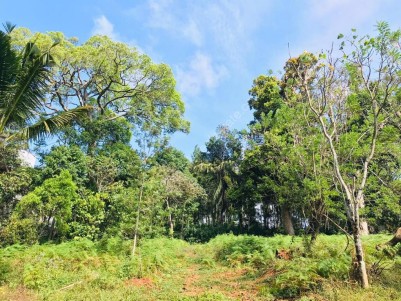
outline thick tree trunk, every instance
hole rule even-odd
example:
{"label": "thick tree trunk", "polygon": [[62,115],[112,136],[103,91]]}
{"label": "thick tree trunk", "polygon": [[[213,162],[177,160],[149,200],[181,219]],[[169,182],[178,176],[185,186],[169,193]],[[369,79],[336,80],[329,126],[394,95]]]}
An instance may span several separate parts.
{"label": "thick tree trunk", "polygon": [[287,235],[295,235],[295,233],[293,225],[289,208],[285,205],[283,205],[281,209],[282,213],[282,219],[284,230]]}

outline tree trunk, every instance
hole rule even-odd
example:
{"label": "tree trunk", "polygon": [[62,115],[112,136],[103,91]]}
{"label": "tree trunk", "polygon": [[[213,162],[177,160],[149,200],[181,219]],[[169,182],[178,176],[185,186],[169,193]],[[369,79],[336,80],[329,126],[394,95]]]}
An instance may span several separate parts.
{"label": "tree trunk", "polygon": [[243,225],[243,206],[241,206],[241,208],[238,213],[238,221],[239,225],[240,233],[242,233]]}
{"label": "tree trunk", "polygon": [[[363,235],[369,235],[369,232],[368,223],[365,218],[360,218],[360,234]],[[364,196],[362,193],[358,201],[356,202],[359,204],[359,208],[364,208],[365,206]]]}
{"label": "tree trunk", "polygon": [[135,224],[134,235],[134,240],[132,250],[132,256],[134,257],[136,252],[138,236],[139,224],[139,219],[141,208],[142,199],[144,186],[144,171],[142,171],[142,179],[140,189],[140,191],[138,203],[136,220]]}
{"label": "tree trunk", "polygon": [[295,233],[293,225],[289,208],[285,205],[283,205],[281,209],[282,213],[282,219],[284,230],[287,235],[295,235]]}
{"label": "tree trunk", "polygon": [[169,223],[169,236],[172,237],[173,237],[174,233],[174,225],[171,212],[170,209],[169,203],[168,201],[168,197],[166,200],[167,209],[169,213],[168,219]]}
{"label": "tree trunk", "polygon": [[364,255],[361,238],[361,232],[360,227],[361,226],[356,223],[354,224],[353,225],[353,235],[355,248],[356,258],[356,270],[362,287],[364,288],[368,288],[369,286],[368,278],[365,261],[364,260]]}
{"label": "tree trunk", "polygon": [[311,243],[313,244],[316,240],[320,230],[320,222],[317,217],[312,217],[311,220],[311,226],[310,224],[311,232]]}
{"label": "tree trunk", "polygon": [[363,219],[362,221],[361,219],[360,226],[360,231],[361,235],[369,235],[368,223],[367,221]]}
{"label": "tree trunk", "polygon": [[393,247],[399,243],[401,243],[401,227],[397,229],[396,233],[395,233],[393,238],[389,241],[383,244],[380,244],[376,246],[377,251],[378,250],[382,250],[381,249],[386,246],[390,246]]}
{"label": "tree trunk", "polygon": [[387,245],[394,246],[399,243],[401,242],[401,228],[398,228],[394,236],[390,241],[386,243]]}

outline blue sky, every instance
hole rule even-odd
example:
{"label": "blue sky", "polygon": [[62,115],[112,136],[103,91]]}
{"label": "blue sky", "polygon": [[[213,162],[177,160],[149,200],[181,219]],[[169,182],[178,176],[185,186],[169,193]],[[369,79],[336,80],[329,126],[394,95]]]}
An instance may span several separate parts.
{"label": "blue sky", "polygon": [[269,70],[279,71],[290,54],[294,56],[305,50],[316,51],[329,48],[339,33],[348,33],[351,28],[356,28],[361,33],[373,33],[376,22],[380,20],[387,21],[393,29],[401,28],[401,1],[393,0],[300,0],[296,1],[270,0],[261,1],[217,0],[189,1],[167,0],[149,0],[137,1],[119,0],[21,1],[10,1],[0,0],[0,22],[9,21],[20,26],[27,27],[33,31],[63,31],[67,36],[79,38],[82,43],[93,34],[105,34],[114,39],[125,42],[137,47],[147,54],[155,61],[169,64],[173,70],[179,90],[186,105],[185,117],[191,122],[191,131],[189,135],[175,134],[172,138],[172,144],[190,157],[196,144],[202,146],[213,135],[219,124],[225,124],[237,129],[243,129],[252,118],[247,103],[248,95],[253,79]]}

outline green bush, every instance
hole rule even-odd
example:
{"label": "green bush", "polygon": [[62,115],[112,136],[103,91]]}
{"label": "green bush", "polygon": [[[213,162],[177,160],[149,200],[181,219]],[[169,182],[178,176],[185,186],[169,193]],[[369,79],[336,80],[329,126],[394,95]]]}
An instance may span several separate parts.
{"label": "green bush", "polygon": [[4,228],[0,230],[0,244],[4,246],[8,245],[17,244],[27,244],[31,245],[37,243],[39,238],[37,231],[37,225],[36,221],[30,218],[24,218],[20,219],[15,217],[12,217]]}
{"label": "green bush", "polygon": [[4,259],[0,258],[0,285],[6,283],[8,278],[8,276],[11,271],[11,266],[10,262],[9,262]]}
{"label": "green bush", "polygon": [[342,256],[343,257],[334,258],[330,258],[324,259],[319,262],[317,266],[317,273],[321,276],[325,278],[332,278],[336,279],[343,280],[349,279],[349,273],[350,269],[349,258]]}
{"label": "green bush", "polygon": [[120,236],[115,236],[111,237],[105,236],[97,243],[97,248],[100,252],[104,252],[118,256],[121,255],[129,255],[131,251],[132,245],[131,241],[122,239]]}
{"label": "green bush", "polygon": [[278,271],[276,276],[270,278],[268,282],[270,286],[270,293],[276,297],[281,298],[291,298],[298,297],[301,293],[316,289],[320,286],[322,279],[316,272],[315,264],[306,258],[299,258],[291,262],[288,262]]}
{"label": "green bush", "polygon": [[135,269],[133,273],[136,277],[141,277],[152,274],[157,271],[169,272],[171,268],[175,266],[179,263],[179,259],[183,257],[185,248],[188,244],[181,240],[166,238],[154,238],[156,239],[143,240],[140,245],[136,255],[133,259],[132,264]]}
{"label": "green bush", "polygon": [[278,248],[289,247],[291,244],[291,238],[288,237],[278,236],[270,238],[263,237],[242,235],[240,236],[236,236],[232,234],[221,235],[211,240],[208,244],[209,247],[215,255],[217,260],[232,266],[237,266],[245,264],[255,268],[260,268],[265,266],[275,259],[275,253]]}

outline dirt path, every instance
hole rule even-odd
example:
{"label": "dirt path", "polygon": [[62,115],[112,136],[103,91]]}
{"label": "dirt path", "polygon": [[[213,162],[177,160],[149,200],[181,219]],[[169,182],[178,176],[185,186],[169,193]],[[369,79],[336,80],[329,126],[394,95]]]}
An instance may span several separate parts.
{"label": "dirt path", "polygon": [[258,296],[260,289],[260,284],[258,280],[248,277],[246,269],[236,269],[230,268],[216,264],[212,265],[199,263],[201,255],[194,252],[192,254],[188,254],[189,265],[183,274],[185,278],[183,286],[183,295],[190,297],[199,297],[206,294],[219,294],[225,296],[229,300],[234,300],[249,301],[260,300]]}

